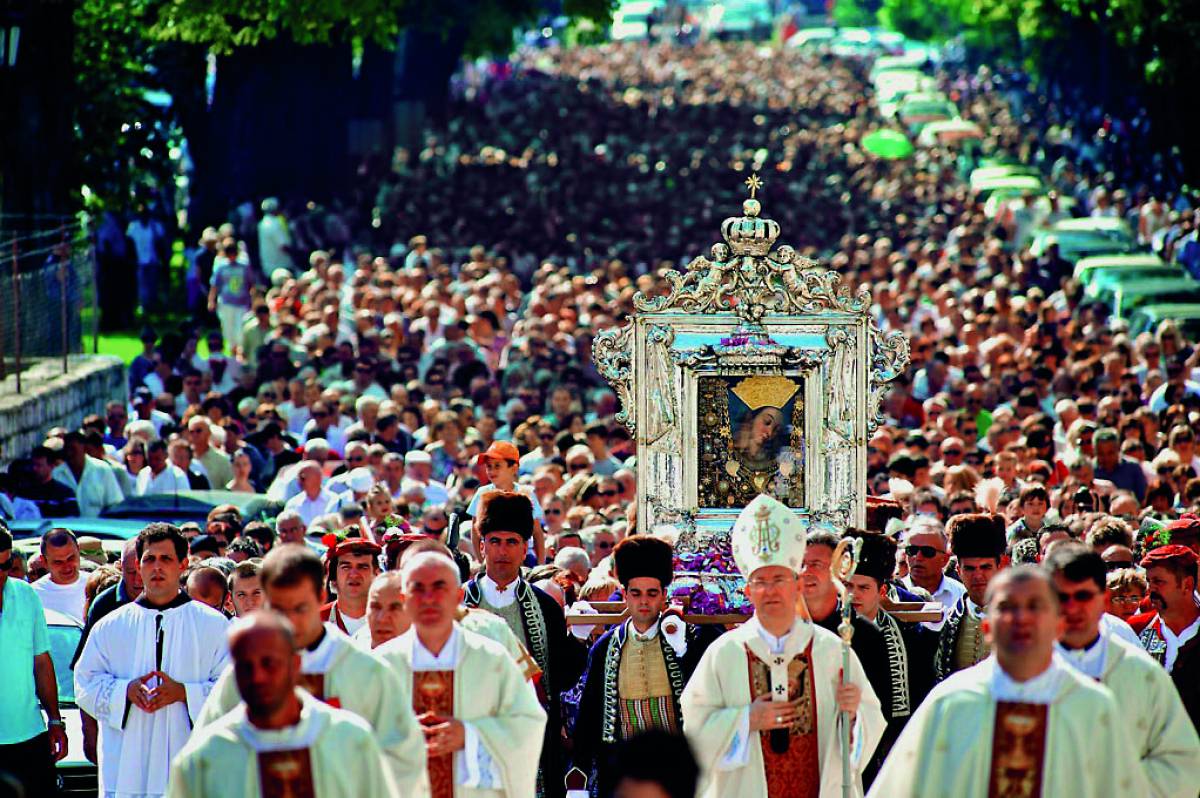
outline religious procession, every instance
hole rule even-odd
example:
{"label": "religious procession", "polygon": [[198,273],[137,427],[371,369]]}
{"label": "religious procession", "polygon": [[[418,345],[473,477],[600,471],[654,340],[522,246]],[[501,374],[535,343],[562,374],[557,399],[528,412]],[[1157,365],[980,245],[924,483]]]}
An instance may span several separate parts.
{"label": "religious procession", "polygon": [[[475,57],[462,22],[445,38],[404,20],[397,47],[383,48],[341,15],[279,4],[281,42],[222,39],[196,20],[251,21],[256,13],[166,4],[128,52],[170,78],[189,55],[181,36],[213,36],[205,79],[152,112],[176,119],[168,179],[149,173],[82,210],[78,241],[64,234],[49,257],[59,292],[28,308],[33,256],[0,180],[0,245],[14,246],[11,321],[0,324],[0,711],[0,798],[1198,798],[1200,781],[1200,193],[1149,89],[1116,105],[958,36],[929,43],[888,28],[892,0],[877,4],[880,24],[849,25],[824,3],[606,2],[600,24],[531,10],[518,22],[489,7],[489,25],[514,31],[501,52]],[[225,122],[259,119],[266,49],[338,112],[334,59],[304,64],[338,45],[312,37],[319,21],[354,32],[354,93],[380,78],[398,96],[447,62],[446,93],[404,144],[399,101],[375,149],[367,123],[354,126],[342,184],[324,185],[310,163],[311,130],[282,130],[262,149]],[[26,2],[21,45],[0,26],[0,63],[25,64],[42,10]],[[82,1],[71,19],[86,44],[88,22],[113,34],[122,11]],[[56,318],[65,350],[38,360],[29,314]],[[205,93],[222,124],[200,136],[184,102]]]}

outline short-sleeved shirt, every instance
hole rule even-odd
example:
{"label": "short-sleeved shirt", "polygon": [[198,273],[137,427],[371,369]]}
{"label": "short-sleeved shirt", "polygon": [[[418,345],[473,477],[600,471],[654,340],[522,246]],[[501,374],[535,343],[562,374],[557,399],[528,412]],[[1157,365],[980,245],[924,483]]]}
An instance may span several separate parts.
{"label": "short-sleeved shirt", "polygon": [[[545,527],[545,516],[539,501],[532,489],[527,486],[517,485],[514,489],[531,500],[533,518]],[[467,515],[474,519],[478,517],[483,498],[489,493],[495,491],[496,487],[490,483],[479,488],[474,495],[466,511]]]}
{"label": "short-sleeved shirt", "polygon": [[222,258],[217,261],[213,271],[212,284],[217,287],[217,298],[219,303],[223,305],[250,308],[251,302],[249,264],[238,261],[232,261]]}
{"label": "short-sleeved shirt", "polygon": [[0,621],[0,685],[4,685],[4,698],[0,715],[0,745],[9,745],[28,741],[47,730],[35,689],[34,657],[49,651],[49,637],[41,601],[28,583],[8,578],[3,589],[3,604]]}

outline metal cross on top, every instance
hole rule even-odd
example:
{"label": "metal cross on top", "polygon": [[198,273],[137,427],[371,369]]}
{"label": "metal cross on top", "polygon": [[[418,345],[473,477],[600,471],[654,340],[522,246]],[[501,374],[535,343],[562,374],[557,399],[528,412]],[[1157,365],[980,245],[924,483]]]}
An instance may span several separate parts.
{"label": "metal cross on top", "polygon": [[744,182],[750,190],[750,195],[753,200],[756,195],[756,191],[762,189],[763,182],[756,173],[752,173],[752,175]]}

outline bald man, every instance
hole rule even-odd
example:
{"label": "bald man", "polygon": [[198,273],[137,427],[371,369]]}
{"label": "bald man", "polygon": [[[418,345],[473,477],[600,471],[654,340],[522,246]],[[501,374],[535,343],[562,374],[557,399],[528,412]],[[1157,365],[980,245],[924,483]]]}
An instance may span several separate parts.
{"label": "bald man", "polygon": [[400,795],[370,725],[352,713],[329,706],[298,687],[300,660],[291,626],[283,616],[269,611],[256,611],[233,623],[228,637],[240,704],[213,724],[195,733],[173,763],[168,788],[170,798],[216,798],[226,796],[310,795],[319,798],[351,798],[361,795]]}
{"label": "bald man", "polygon": [[397,637],[407,631],[411,624],[405,612],[400,572],[389,571],[379,574],[371,583],[368,594],[366,615],[367,623],[352,636],[355,643],[365,650],[371,650]]}

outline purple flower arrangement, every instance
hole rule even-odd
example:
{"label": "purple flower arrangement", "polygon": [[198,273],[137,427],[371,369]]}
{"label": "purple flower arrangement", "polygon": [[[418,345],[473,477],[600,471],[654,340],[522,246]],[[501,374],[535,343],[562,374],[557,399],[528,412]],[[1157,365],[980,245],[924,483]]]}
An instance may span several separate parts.
{"label": "purple flower arrangement", "polygon": [[689,612],[707,615],[736,614],[752,615],[753,609],[743,593],[744,580],[734,561],[729,540],[713,538],[701,551],[676,554],[674,569],[676,575],[671,586],[671,600],[678,602],[686,598]]}

